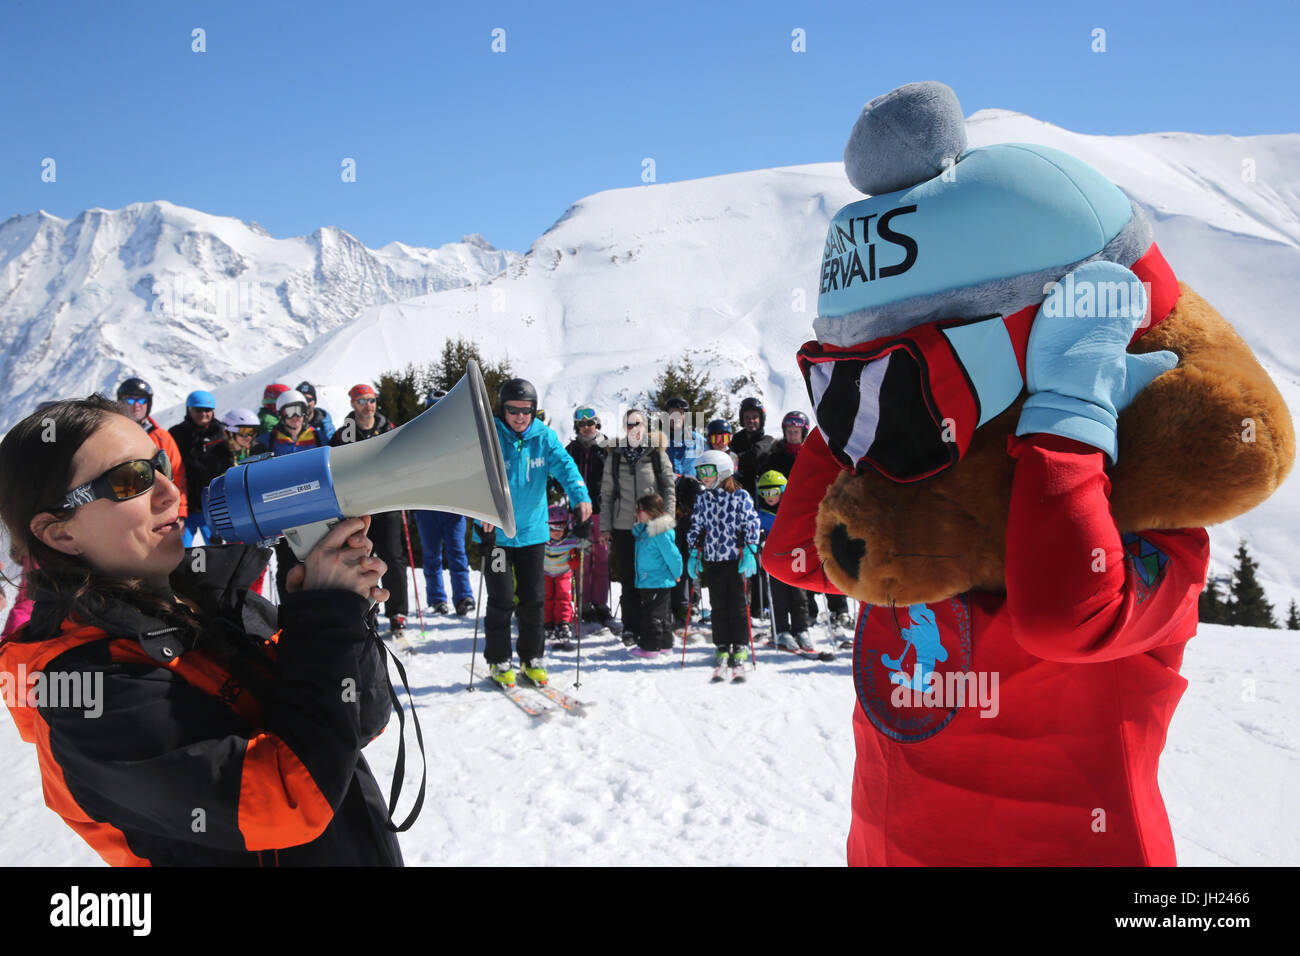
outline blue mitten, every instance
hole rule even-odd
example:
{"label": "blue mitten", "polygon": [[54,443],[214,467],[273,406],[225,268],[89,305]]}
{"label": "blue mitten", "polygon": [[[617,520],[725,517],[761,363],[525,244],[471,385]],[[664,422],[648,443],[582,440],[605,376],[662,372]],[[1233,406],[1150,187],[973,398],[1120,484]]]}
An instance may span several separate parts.
{"label": "blue mitten", "polygon": [[741,575],[746,578],[752,577],[757,572],[757,546],[752,544],[746,544],[741,549],[741,554],[738,569]]}
{"label": "blue mitten", "polygon": [[1152,379],[1179,364],[1177,356],[1168,350],[1132,355],[1125,349],[1145,314],[1147,299],[1144,287],[1131,271],[1111,261],[1091,261],[1061,280],[1039,309],[1030,332],[1026,359],[1028,395],[1015,434],[1048,433],[1080,441],[1104,451],[1114,463],[1117,453],[1117,416]]}
{"label": "blue mitten", "polygon": [[688,557],[688,574],[691,579],[698,579],[702,573],[702,565],[699,553],[697,549],[690,549]]}

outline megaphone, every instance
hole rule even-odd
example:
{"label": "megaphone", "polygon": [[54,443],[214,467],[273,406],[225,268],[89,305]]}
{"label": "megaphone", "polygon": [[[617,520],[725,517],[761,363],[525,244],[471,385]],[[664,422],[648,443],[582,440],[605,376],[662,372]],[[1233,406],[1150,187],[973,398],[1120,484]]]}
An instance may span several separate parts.
{"label": "megaphone", "polygon": [[477,363],[470,360],[465,376],[439,402],[397,429],[354,444],[318,448],[281,457],[263,456],[231,468],[210,483],[202,498],[208,526],[224,540],[269,545],[283,536],[301,561],[341,518],[403,510],[437,510],[464,515],[502,528],[507,536],[515,535],[515,522],[506,472],[483,378]]}

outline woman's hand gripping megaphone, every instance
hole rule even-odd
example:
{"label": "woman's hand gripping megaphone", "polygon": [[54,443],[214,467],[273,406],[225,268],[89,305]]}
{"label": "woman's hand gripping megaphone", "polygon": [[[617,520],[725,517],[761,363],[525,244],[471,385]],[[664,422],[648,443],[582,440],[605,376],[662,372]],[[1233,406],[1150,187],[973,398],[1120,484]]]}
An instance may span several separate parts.
{"label": "woman's hand gripping megaphone", "polygon": [[354,592],[375,604],[387,601],[390,593],[378,584],[388,567],[383,560],[371,554],[372,544],[367,535],[371,520],[369,515],[358,518],[349,518],[339,521],[320,542],[313,547],[302,564],[290,570],[285,585],[289,592],[332,589],[340,589]]}

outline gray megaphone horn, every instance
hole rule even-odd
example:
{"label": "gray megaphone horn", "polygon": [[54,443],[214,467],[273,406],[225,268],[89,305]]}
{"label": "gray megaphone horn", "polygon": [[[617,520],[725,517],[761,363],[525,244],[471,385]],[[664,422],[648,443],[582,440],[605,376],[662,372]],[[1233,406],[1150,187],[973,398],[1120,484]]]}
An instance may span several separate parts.
{"label": "gray megaphone horn", "polygon": [[[432,510],[461,514],[499,527],[512,538],[516,529],[508,481],[485,384],[477,363],[471,360],[462,379],[436,404],[399,428],[363,441],[314,449],[276,458],[260,458],[232,468],[212,482],[204,494],[204,507],[212,531],[227,541],[268,544],[283,535],[302,560],[341,518],[405,510]],[[340,430],[354,426],[350,419]]]}

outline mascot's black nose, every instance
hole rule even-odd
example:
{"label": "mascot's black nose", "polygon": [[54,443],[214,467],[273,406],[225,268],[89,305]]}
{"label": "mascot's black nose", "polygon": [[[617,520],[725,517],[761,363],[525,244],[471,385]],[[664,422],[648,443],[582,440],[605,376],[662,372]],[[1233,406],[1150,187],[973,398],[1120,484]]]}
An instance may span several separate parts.
{"label": "mascot's black nose", "polygon": [[831,547],[832,555],[838,565],[848,574],[856,579],[858,575],[860,563],[866,552],[866,541],[849,536],[846,524],[841,523],[835,526],[831,534]]}

